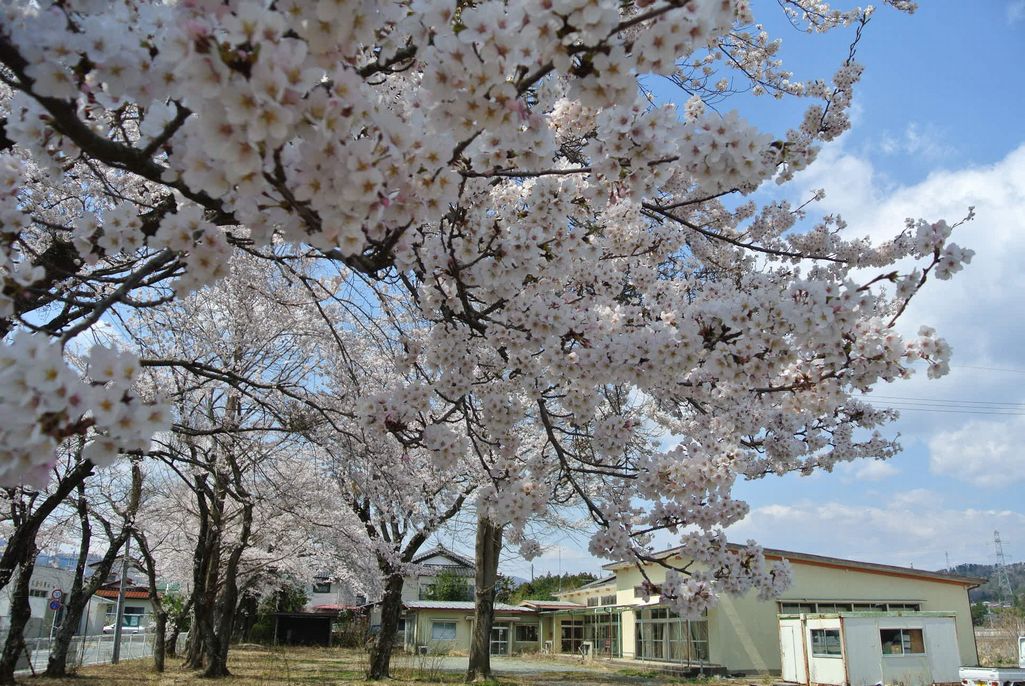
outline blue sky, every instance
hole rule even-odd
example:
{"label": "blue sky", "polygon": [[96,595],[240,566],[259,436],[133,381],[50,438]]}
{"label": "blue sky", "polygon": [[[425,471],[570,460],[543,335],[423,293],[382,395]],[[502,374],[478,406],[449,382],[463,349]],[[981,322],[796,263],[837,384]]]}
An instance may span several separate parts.
{"label": "blue sky", "polygon": [[[958,220],[975,204],[977,219],[959,230],[956,241],[977,251],[973,263],[951,281],[935,283],[905,315],[905,332],[913,333],[921,323],[934,326],[955,348],[951,375],[933,382],[923,375],[876,390],[878,401],[906,408],[888,431],[899,435],[905,451],[890,461],[845,464],[830,474],[766,479],[740,485],[736,492],[753,507],[750,516],[727,533],[735,540],[755,539],[767,546],[926,568],[943,568],[947,554],[952,563],[994,561],[993,531],[999,528],[1009,561],[1025,560],[1025,306],[1025,87],[1020,70],[1025,61],[1025,0],[925,0],[916,14],[910,17],[881,6],[867,28],[857,56],[866,70],[856,90],[852,130],[825,148],[819,160],[783,191],[797,200],[817,187],[827,189],[822,211],[843,213],[853,234],[883,238],[900,231],[905,217]],[[798,78],[829,77],[846,54],[851,34],[807,35],[763,18],[769,29],[784,38],[783,58]],[[536,571],[599,570],[579,536],[554,541],[534,566]],[[735,106],[761,127],[779,134],[798,120],[804,105],[751,109],[761,102],[743,97]],[[506,572],[529,577],[530,564],[511,556],[502,566]],[[770,14],[775,2],[755,2]]]}

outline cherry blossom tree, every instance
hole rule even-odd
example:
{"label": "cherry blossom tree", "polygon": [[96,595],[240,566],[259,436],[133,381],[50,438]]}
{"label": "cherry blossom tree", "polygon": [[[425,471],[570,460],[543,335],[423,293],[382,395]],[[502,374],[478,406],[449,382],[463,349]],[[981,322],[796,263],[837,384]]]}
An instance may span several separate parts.
{"label": "cherry blossom tree", "polygon": [[[908,337],[896,328],[911,298],[933,277],[947,280],[973,255],[950,240],[952,226],[942,220],[911,220],[882,243],[860,238],[836,216],[810,221],[803,206],[744,199],[766,181],[786,182],[849,126],[847,113],[861,69],[854,56],[871,9],[835,9],[818,0],[787,0],[777,3],[793,24],[814,33],[853,28],[852,47],[830,80],[800,79],[781,65],[778,40],[757,23],[748,0],[600,0],[350,3],[343,0],[128,2],[67,1],[4,4],[0,43],[5,117],[0,164],[0,315],[10,333],[0,351],[0,413],[13,419],[0,430],[0,477],[9,484],[44,473],[58,440],[90,431],[89,459],[109,460],[120,451],[142,450],[167,417],[149,396],[127,390],[138,375],[134,359],[101,348],[85,383],[62,362],[62,346],[80,333],[131,308],[155,308],[223,277],[232,250],[268,254],[286,244],[340,274],[329,290],[356,293],[402,353],[385,387],[365,396],[360,425],[387,438],[393,457],[422,451],[443,467],[477,462],[500,526],[544,510],[552,481],[569,489],[599,525],[590,549],[602,557],[647,560],[654,531],[675,530],[700,568],[671,569],[660,591],[684,615],[700,614],[722,592],[776,594],[790,578],[785,564],[768,565],[756,543],[738,551],[725,547],[722,530],[748,511],[730,492],[736,478],[829,468],[841,461],[892,455],[897,446],[880,432],[893,413],[873,408],[861,394],[925,365],[931,377],[946,373],[950,349],[930,328]],[[737,90],[751,91],[766,108],[776,99],[806,99],[805,115],[785,132],[762,132],[724,103]],[[657,105],[642,85],[649,76],[674,83],[686,105]],[[681,439],[672,450],[632,450],[652,424]],[[193,363],[188,370],[208,379],[216,374]],[[897,10],[914,10],[911,1],[888,0]]]}

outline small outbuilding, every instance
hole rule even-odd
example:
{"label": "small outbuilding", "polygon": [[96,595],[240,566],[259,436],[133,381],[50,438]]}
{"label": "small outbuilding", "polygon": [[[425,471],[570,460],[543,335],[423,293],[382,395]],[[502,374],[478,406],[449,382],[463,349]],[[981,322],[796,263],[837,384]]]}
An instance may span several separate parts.
{"label": "small outbuilding", "polygon": [[332,625],[338,614],[334,612],[282,612],[275,614],[274,635],[274,644],[282,645],[330,646],[332,642]]}
{"label": "small outbuilding", "polygon": [[958,670],[960,663],[954,612],[842,612],[826,614],[778,615],[783,680],[800,684],[855,686],[896,683],[913,686],[959,682]]}

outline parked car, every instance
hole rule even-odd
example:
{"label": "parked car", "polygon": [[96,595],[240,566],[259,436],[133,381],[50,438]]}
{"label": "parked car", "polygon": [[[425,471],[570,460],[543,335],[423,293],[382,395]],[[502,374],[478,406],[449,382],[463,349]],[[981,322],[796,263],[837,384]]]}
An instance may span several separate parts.
{"label": "parked car", "polygon": [[[122,635],[137,634],[145,633],[154,629],[152,625],[147,627],[139,626],[132,626],[124,625],[122,628]],[[115,624],[111,624],[103,627],[102,632],[104,634],[114,634],[115,630]]]}

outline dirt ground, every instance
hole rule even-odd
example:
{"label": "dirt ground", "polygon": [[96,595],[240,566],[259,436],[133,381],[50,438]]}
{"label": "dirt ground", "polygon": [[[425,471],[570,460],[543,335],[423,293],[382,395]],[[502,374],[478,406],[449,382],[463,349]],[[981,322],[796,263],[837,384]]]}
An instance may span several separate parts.
{"label": "dirt ground", "polygon": [[[200,678],[199,673],[182,670],[180,661],[168,660],[167,670],[162,674],[154,673],[151,660],[126,661],[118,665],[100,665],[81,668],[75,676],[67,679],[24,678],[19,681],[31,686],[206,686],[212,683],[225,686],[276,686],[365,684],[366,655],[358,651],[342,649],[246,646],[232,649],[229,666],[234,676],[214,682]],[[551,659],[507,658],[494,662],[496,677],[491,683],[497,686],[528,684],[536,686],[599,686],[636,685],[667,686],[708,683],[700,680],[686,680],[654,671],[611,665],[562,662]],[[425,686],[462,683],[465,659],[435,656],[419,657],[395,656],[391,679],[385,682],[391,686]],[[724,686],[764,686],[761,681],[716,679],[714,683]]]}

